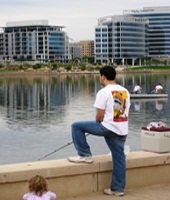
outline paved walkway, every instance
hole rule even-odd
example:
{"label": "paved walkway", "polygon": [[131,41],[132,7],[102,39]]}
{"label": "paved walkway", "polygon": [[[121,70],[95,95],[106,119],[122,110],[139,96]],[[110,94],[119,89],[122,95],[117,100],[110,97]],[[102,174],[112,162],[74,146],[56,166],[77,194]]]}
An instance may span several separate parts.
{"label": "paved walkway", "polygon": [[126,191],[126,193],[124,197],[118,197],[111,195],[105,195],[102,193],[101,192],[95,193],[90,194],[82,196],[69,198],[63,199],[66,200],[103,200],[112,200],[112,199],[116,200],[120,199],[118,200],[170,200],[170,184],[166,185],[163,185],[150,187],[139,189],[134,190],[130,190]]}

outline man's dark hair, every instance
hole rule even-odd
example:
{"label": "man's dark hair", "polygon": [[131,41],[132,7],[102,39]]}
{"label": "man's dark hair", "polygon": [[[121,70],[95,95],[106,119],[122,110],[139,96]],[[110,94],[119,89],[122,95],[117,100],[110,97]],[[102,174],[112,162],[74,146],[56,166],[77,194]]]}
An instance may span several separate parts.
{"label": "man's dark hair", "polygon": [[105,76],[107,80],[115,80],[116,75],[116,71],[113,67],[109,66],[105,66],[100,69],[100,73],[101,77],[103,74]]}

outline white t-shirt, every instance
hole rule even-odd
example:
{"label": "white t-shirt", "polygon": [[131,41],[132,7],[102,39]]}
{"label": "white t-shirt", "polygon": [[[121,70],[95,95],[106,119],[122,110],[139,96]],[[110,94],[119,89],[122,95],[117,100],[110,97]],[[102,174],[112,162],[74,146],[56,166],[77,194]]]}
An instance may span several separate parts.
{"label": "white t-shirt", "polygon": [[163,90],[163,87],[160,85],[158,85],[155,87],[156,91],[161,90]]}
{"label": "white t-shirt", "polygon": [[134,92],[140,92],[141,88],[139,85],[136,85],[134,88]]}
{"label": "white t-shirt", "polygon": [[98,91],[94,105],[94,107],[104,110],[105,110],[103,121],[101,122],[103,126],[110,130],[119,135],[127,135],[128,133],[128,118],[130,103],[130,95],[127,89],[117,84],[111,84],[106,86],[102,89]]}
{"label": "white t-shirt", "polygon": [[56,198],[56,194],[52,192],[48,191],[49,192],[44,192],[42,196],[38,196],[34,194],[36,193],[32,192],[29,192],[23,195],[23,199],[26,200],[55,200]]}

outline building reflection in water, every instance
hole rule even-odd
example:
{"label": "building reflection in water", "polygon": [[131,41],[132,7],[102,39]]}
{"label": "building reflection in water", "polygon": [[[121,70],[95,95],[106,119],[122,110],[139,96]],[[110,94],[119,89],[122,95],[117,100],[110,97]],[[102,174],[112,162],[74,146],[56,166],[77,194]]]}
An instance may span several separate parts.
{"label": "building reflection in water", "polygon": [[7,78],[1,79],[0,84],[0,105],[6,108],[6,114],[8,118],[21,119],[27,119],[31,117],[30,112],[34,112],[38,115],[46,115],[48,118],[48,114],[54,109],[58,112],[60,112],[60,108],[64,105],[68,104],[72,97],[77,95],[77,98],[81,94],[91,92],[94,96],[100,86],[99,82],[94,80],[98,78],[97,76],[91,76],[91,78],[86,79],[86,75],[78,76],[71,76],[67,75],[69,76],[55,77],[51,78],[47,77],[37,78]]}

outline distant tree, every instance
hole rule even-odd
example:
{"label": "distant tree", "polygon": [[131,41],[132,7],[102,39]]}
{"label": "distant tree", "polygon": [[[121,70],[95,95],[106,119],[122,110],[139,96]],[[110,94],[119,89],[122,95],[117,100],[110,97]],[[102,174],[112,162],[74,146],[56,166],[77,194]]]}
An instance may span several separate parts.
{"label": "distant tree", "polygon": [[86,70],[86,64],[85,63],[81,63],[80,68],[83,72],[84,71]]}
{"label": "distant tree", "polygon": [[100,70],[102,66],[100,65],[96,65],[94,69],[96,70]]}
{"label": "distant tree", "polygon": [[0,68],[3,68],[4,66],[1,62],[0,64]]}
{"label": "distant tree", "polygon": [[68,71],[72,69],[72,65],[70,64],[66,64],[65,67],[66,70]]}
{"label": "distant tree", "polygon": [[94,64],[94,57],[84,56],[82,59],[82,61],[87,63]]}
{"label": "distant tree", "polygon": [[55,70],[59,68],[59,62],[55,62],[51,64],[51,65],[54,71]]}
{"label": "distant tree", "polygon": [[32,68],[34,69],[38,69],[42,67],[44,65],[41,63],[37,63],[33,65]]}

